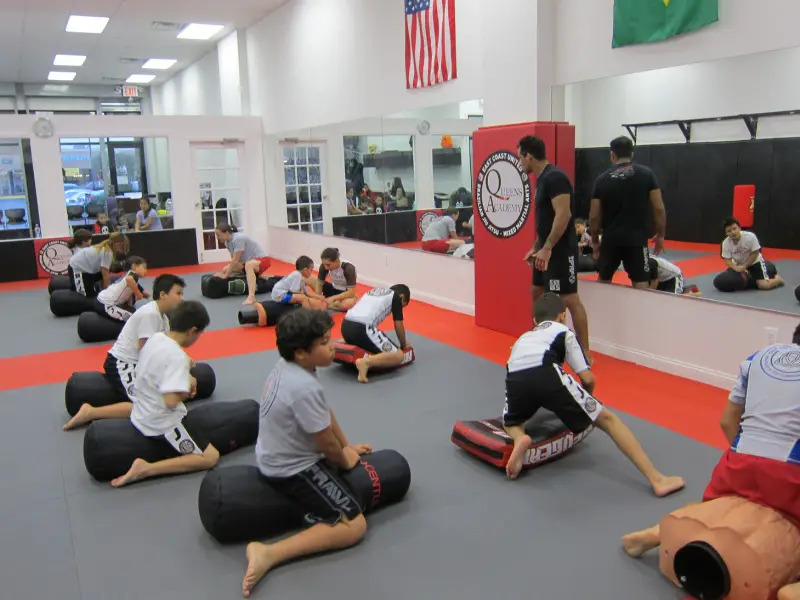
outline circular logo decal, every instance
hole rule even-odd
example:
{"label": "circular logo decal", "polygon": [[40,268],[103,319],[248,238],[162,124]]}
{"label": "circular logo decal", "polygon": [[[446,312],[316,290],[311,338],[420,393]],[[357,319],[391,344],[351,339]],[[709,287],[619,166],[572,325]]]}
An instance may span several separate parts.
{"label": "circular logo decal", "polygon": [[424,235],[427,229],[432,222],[440,216],[434,212],[425,212],[420,216],[419,223],[419,231],[421,235]]}
{"label": "circular logo decal", "polygon": [[480,168],[476,182],[476,205],[479,217],[489,233],[496,237],[507,238],[518,233],[526,221],[530,212],[531,194],[529,179],[516,155],[507,151],[499,151],[490,155]]}
{"label": "circular logo decal", "polygon": [[382,347],[383,351],[385,352],[389,352],[393,350],[393,345],[389,342],[385,342]]}
{"label": "circular logo decal", "polygon": [[394,293],[393,290],[386,288],[374,288],[368,292],[368,296],[379,297],[386,296]]}
{"label": "circular logo decal", "polygon": [[765,374],[775,379],[786,381],[796,381],[800,380],[800,350],[795,346],[783,346],[773,346],[763,352],[760,359],[760,364]]}
{"label": "circular logo decal", "polygon": [[591,413],[595,411],[597,408],[597,404],[596,400],[590,397],[590,398],[586,400],[585,404],[585,408],[587,412],[587,413]]}
{"label": "circular logo decal", "polygon": [[67,273],[69,262],[72,257],[72,252],[69,248],[66,241],[60,240],[51,240],[42,245],[37,257],[40,266],[47,272],[53,275],[57,274],[62,275]]}
{"label": "circular logo decal", "polygon": [[195,444],[191,440],[185,439],[179,443],[179,450],[181,454],[185,455],[193,453],[195,449]]}

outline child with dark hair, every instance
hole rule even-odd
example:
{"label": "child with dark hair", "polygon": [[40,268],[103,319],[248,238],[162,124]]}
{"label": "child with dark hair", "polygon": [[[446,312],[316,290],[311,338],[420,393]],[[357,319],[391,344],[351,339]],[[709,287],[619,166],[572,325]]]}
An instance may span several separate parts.
{"label": "child with dark hair", "polygon": [[[595,379],[575,335],[566,325],[566,309],[563,299],[555,293],[546,293],[534,303],[535,328],[521,336],[514,344],[507,365],[506,388],[506,401],[503,413],[504,429],[514,441],[514,448],[507,464],[507,476],[516,480],[521,470],[523,459],[532,442],[525,430],[525,424],[541,407],[553,413],[574,433],[578,434],[595,425],[609,436],[623,453],[648,480],[656,496],[663,497],[682,489],[685,484],[681,477],[663,475],[652,463],[630,430],[619,418],[591,395],[595,385]],[[580,384],[561,367],[565,361],[580,378]]]}
{"label": "child with dark hair", "polygon": [[276,328],[278,350],[282,358],[269,375],[261,399],[259,430],[256,446],[256,462],[261,473],[271,485],[294,502],[310,527],[301,532],[272,544],[252,542],[246,548],[247,567],[242,586],[243,596],[247,598],[261,579],[273,568],[289,560],[323,552],[347,548],[359,542],[366,532],[367,524],[358,500],[341,478],[340,472],[352,469],[359,463],[359,456],[372,451],[368,444],[351,445],[329,407],[322,387],[316,375],[317,368],[326,367],[332,363],[334,355],[331,339],[332,318],[324,311],[292,311],[280,320]]}
{"label": "child with dark hair", "polygon": [[134,376],[139,357],[140,351],[148,340],[157,333],[170,331],[170,324],[167,314],[183,302],[183,291],[186,285],[184,280],[172,274],[162,274],[155,279],[153,287],[153,301],[136,311],[126,322],[117,340],[107,354],[104,364],[105,375],[117,395],[119,402],[108,406],[94,407],[87,403],[82,405],[78,412],[63,428],[67,430],[101,419],[114,418],[128,418],[131,413],[134,390]]}
{"label": "child with dark hair", "polygon": [[151,477],[207,470],[213,468],[219,460],[219,452],[208,440],[205,433],[194,428],[189,429],[184,421],[187,411],[184,402],[197,393],[197,382],[190,372],[192,361],[184,350],[196,342],[210,322],[209,315],[201,302],[187,301],[178,305],[169,316],[170,328],[169,333],[157,332],[142,349],[135,375],[136,392],[130,417],[132,423],[142,435],[158,440],[173,457],[151,463],[136,457],[127,473],[111,481],[112,487],[119,487]]}
{"label": "child with dark hair", "polygon": [[101,212],[97,214],[97,219],[93,227],[93,232],[96,234],[109,234],[114,232],[115,230],[113,223],[111,222],[107,213],[105,212]]}
{"label": "child with dark hair", "polygon": [[312,259],[304,255],[298,258],[295,264],[296,270],[281,279],[273,288],[271,294],[271,299],[275,302],[288,305],[293,304],[298,304],[307,309],[323,309],[327,307],[327,303],[324,297],[315,292],[310,292],[307,286],[313,283],[315,279],[312,274],[314,263]]}
{"label": "child with dark hair", "polygon": [[440,253],[447,253],[453,251],[465,243],[465,240],[459,238],[456,232],[456,222],[459,212],[458,208],[449,208],[444,211],[443,216],[434,219],[427,227],[422,238],[422,249],[426,251]]}
{"label": "child with dark hair", "polygon": [[100,292],[95,300],[95,311],[102,315],[118,321],[126,321],[133,315],[133,305],[137,301],[150,296],[149,292],[142,290],[138,280],[147,275],[147,262],[142,257],[132,256],[127,259],[128,270],[126,274],[108,287]]}
{"label": "child with dark hair", "polygon": [[[360,299],[345,315],[341,330],[345,342],[367,351],[371,355],[356,361],[359,382],[368,383],[367,375],[371,368],[390,368],[400,366],[404,360],[404,350],[407,346],[404,324],[403,309],[410,303],[410,290],[405,284],[397,284],[389,288],[374,288]],[[393,316],[395,330],[399,343],[399,347],[378,327],[390,314]]]}

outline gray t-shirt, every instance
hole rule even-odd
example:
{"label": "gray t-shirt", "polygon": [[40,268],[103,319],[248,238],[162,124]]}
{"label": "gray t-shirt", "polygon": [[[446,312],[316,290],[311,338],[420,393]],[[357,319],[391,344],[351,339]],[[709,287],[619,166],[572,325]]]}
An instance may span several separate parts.
{"label": "gray t-shirt", "polygon": [[454,221],[449,215],[446,215],[436,219],[428,226],[421,241],[446,240],[452,236],[449,234],[456,232],[456,225]]}
{"label": "gray t-shirt", "polygon": [[243,233],[232,233],[230,240],[225,244],[232,257],[237,252],[242,251],[240,262],[245,263],[256,258],[261,258],[267,255],[257,242]]}
{"label": "gray t-shirt", "polygon": [[258,438],[256,444],[256,462],[262,474],[269,477],[289,477],[303,471],[323,458],[317,447],[314,435],[331,425],[330,412],[321,386],[316,375],[293,363],[281,359],[273,369],[268,378],[260,402],[260,414]]}

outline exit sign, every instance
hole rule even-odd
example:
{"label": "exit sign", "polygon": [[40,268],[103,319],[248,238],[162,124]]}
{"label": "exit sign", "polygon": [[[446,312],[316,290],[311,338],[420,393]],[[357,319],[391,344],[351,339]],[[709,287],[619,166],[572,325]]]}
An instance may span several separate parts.
{"label": "exit sign", "polygon": [[137,86],[129,86],[125,85],[127,86],[123,86],[123,97],[138,97],[139,91]]}

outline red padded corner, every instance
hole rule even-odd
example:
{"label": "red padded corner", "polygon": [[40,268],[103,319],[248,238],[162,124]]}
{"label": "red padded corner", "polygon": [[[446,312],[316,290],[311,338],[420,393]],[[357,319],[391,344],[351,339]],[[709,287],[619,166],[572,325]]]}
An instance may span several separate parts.
{"label": "red padded corner", "polygon": [[[335,352],[334,361],[341,364],[355,364],[356,361],[370,355],[367,351],[359,347],[345,343],[344,340],[335,340],[333,344]],[[401,366],[406,366],[412,363],[415,359],[415,353],[412,346],[409,346],[404,349],[404,361]]]}

